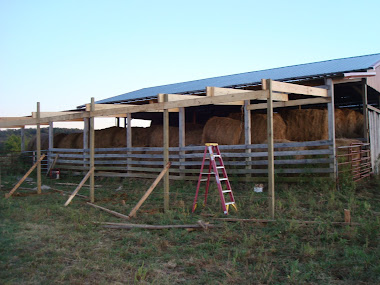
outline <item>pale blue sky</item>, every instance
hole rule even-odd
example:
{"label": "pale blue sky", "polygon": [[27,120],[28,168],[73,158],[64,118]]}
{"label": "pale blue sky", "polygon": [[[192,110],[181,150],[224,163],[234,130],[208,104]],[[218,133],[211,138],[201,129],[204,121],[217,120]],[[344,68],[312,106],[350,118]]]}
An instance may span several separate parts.
{"label": "pale blue sky", "polygon": [[0,0],[0,116],[17,116],[28,115],[35,110],[37,101],[41,101],[41,111],[58,111],[71,109],[90,101],[91,96],[98,100],[146,87],[283,66],[380,52],[379,21],[380,1],[323,1],[195,1],[137,1],[33,0]]}

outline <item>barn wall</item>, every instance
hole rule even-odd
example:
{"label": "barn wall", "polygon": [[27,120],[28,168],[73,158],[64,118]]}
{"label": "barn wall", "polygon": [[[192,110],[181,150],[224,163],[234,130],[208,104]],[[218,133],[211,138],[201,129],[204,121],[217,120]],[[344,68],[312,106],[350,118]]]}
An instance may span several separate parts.
{"label": "barn wall", "polygon": [[373,169],[375,173],[379,174],[380,172],[380,113],[378,113],[374,111],[369,111],[369,130],[370,134],[371,154],[371,160]]}
{"label": "barn wall", "polygon": [[369,86],[373,88],[379,92],[380,92],[380,65],[375,69],[376,73],[376,76],[368,78],[367,83]]}

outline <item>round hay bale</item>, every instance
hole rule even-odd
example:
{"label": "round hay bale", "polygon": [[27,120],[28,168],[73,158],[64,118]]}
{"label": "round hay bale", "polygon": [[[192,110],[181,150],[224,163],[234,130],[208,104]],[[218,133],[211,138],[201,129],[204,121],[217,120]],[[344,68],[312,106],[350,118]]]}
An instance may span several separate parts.
{"label": "round hay bale", "polygon": [[98,130],[95,131],[95,148],[112,148],[113,146],[114,137],[115,135],[121,128],[117,127],[111,127],[109,128]]}
{"label": "round hay bale", "polygon": [[239,143],[241,135],[243,128],[242,121],[226,117],[211,117],[206,123],[203,129],[202,138],[202,143],[206,143],[211,142],[217,143],[220,145],[235,145]]}
{"label": "round hay bale", "polygon": [[[49,138],[48,134],[45,134],[41,133],[41,150],[47,150],[49,147]],[[26,151],[33,151],[37,150],[37,136],[34,136],[29,142],[26,147]]]}
{"label": "round hay bale", "polygon": [[185,144],[186,146],[191,145],[201,145],[202,143],[203,126],[199,124],[194,124],[188,123],[187,125],[186,123],[185,134]]}
{"label": "round hay bale", "polygon": [[362,113],[356,111],[356,122],[355,133],[356,137],[363,138],[364,136],[364,117]]}
{"label": "round hay bale", "polygon": [[[152,147],[163,147],[163,126],[159,125],[155,125],[155,126],[150,127],[153,128],[151,133],[150,135],[150,139],[149,146]],[[178,147],[179,143],[179,131],[178,127],[169,126],[169,147]]]}
{"label": "round hay bale", "polygon": [[77,144],[77,140],[81,133],[71,133],[63,137],[59,143],[57,143],[57,148],[67,148],[69,149],[74,148],[78,148]]}
{"label": "round hay bale", "polygon": [[67,134],[65,133],[58,133],[54,135],[53,144],[56,149],[60,143],[65,136],[67,136]]}
{"label": "round hay bale", "polygon": [[336,138],[342,138],[346,136],[346,117],[344,111],[341,109],[335,109],[335,132]]}
{"label": "round hay bale", "polygon": [[293,141],[303,141],[328,140],[328,121],[327,110],[315,109],[303,109],[299,110],[291,110],[282,112],[283,117],[287,126],[286,131],[286,139]]}
{"label": "round hay bale", "polygon": [[233,112],[235,113],[231,113],[227,116],[230,118],[237,120],[244,121],[244,113],[242,112]]}
{"label": "round hay bale", "polygon": [[345,136],[343,137],[349,138],[353,138],[357,137],[356,133],[357,121],[357,116],[356,111],[349,109],[343,109],[343,111],[345,118],[345,126],[346,124]]}

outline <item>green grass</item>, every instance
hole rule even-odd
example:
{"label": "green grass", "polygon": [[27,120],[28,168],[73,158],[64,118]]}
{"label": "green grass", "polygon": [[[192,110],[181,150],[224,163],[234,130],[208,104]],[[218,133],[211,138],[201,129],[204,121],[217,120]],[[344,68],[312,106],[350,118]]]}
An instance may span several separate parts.
{"label": "green grass", "polygon": [[[120,230],[103,228],[92,222],[124,222],[117,218],[85,204],[85,200],[76,197],[68,207],[63,206],[68,197],[47,189],[44,195],[28,195],[29,190],[20,190],[10,199],[3,198],[17,181],[17,176],[3,176],[0,203],[0,284],[174,284],[178,283],[195,284],[380,284],[379,244],[380,212],[380,180],[375,178],[370,181],[358,185],[346,180],[339,191],[334,191],[332,184],[320,180],[306,181],[293,185],[278,185],[276,189],[276,214],[279,222],[265,225],[250,223],[223,223],[212,218],[223,217],[215,187],[211,188],[207,208],[199,207],[194,215],[190,212],[195,190],[195,183],[174,181],[171,185],[171,210],[163,214],[163,188],[159,185],[145,203],[131,223],[164,224],[181,224],[196,223],[199,219],[223,226],[209,231],[189,231],[182,229],[158,230]],[[132,179],[124,180],[103,178],[95,182],[103,187],[96,188],[97,204],[127,215],[153,181]],[[230,216],[241,218],[268,218],[267,193],[254,193],[252,184],[232,184],[238,205],[238,212],[231,211]],[[75,186],[56,185],[55,182],[80,182],[81,177],[68,177],[58,181],[44,179],[43,184],[70,192],[74,190]],[[333,226],[330,221],[344,221],[343,209],[350,209],[353,222],[359,222],[361,226]],[[325,223],[304,226],[292,220],[317,220]],[[34,188],[35,184],[23,183],[23,187]],[[88,188],[83,188],[79,194],[88,195]]]}

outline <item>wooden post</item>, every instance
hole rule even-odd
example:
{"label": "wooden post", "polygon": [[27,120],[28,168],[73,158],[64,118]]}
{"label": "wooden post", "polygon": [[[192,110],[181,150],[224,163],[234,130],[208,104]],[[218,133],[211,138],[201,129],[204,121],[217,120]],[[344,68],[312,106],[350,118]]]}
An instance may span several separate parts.
{"label": "wooden post", "polygon": [[88,153],[89,145],[89,126],[90,122],[89,118],[84,118],[84,122],[83,137],[83,164],[84,168],[88,167],[88,158],[86,158],[86,157],[89,152]]}
{"label": "wooden post", "polygon": [[[245,100],[244,103],[244,129],[245,139],[244,144],[246,145],[250,145],[251,143],[251,111],[247,109],[250,104],[250,100]],[[251,157],[247,157],[246,160],[246,169],[251,169],[251,165],[249,163],[252,159]],[[251,149],[246,148],[245,150],[246,154],[250,154],[251,153]],[[248,179],[250,175],[248,174],[246,176]]]}
{"label": "wooden post", "polygon": [[275,184],[274,177],[274,150],[273,127],[273,115],[272,84],[272,80],[268,78],[267,82],[267,86],[269,91],[267,103],[267,125],[268,147],[268,186],[269,206],[270,214],[273,220],[275,216],[275,187],[274,182]]}
{"label": "wooden post", "polygon": [[136,213],[141,206],[149,196],[160,181],[167,171],[168,171],[171,164],[172,163],[168,162],[164,169],[163,169],[159,175],[155,180],[153,183],[140,200],[136,205],[131,211],[128,216],[130,217],[134,217],[136,214]]}
{"label": "wooden post", "polygon": [[[126,125],[127,123],[126,130],[126,144],[127,148],[132,148],[132,126],[131,128],[132,114],[130,113],[127,114],[127,118]],[[129,169],[131,167],[132,159],[128,157],[127,160],[127,169]],[[127,152],[128,155],[132,154],[132,153],[129,149]],[[127,172],[130,173],[130,171]]]}
{"label": "wooden post", "polygon": [[[94,118],[92,114],[91,113],[96,110],[95,109],[95,101],[93,96],[91,99],[90,118],[90,169],[93,169],[95,166],[94,156],[95,152],[94,150],[95,148],[95,135],[94,122]],[[95,199],[94,190],[95,180],[95,176],[94,171],[92,171],[90,177],[90,199],[91,203],[93,203]]]}
{"label": "wooden post", "polygon": [[39,162],[37,165],[37,193],[40,194],[41,194],[41,159],[40,161],[41,153],[41,139],[40,120],[40,102],[37,102],[37,139],[36,137],[37,145],[37,159]]}
{"label": "wooden post", "polygon": [[25,127],[22,127],[21,130],[21,152],[25,152]]}
{"label": "wooden post", "polygon": [[[185,120],[185,109],[186,108],[182,107],[180,108],[179,109],[179,146],[180,148],[184,148],[185,146],[185,127],[186,129]],[[181,165],[185,162],[185,158],[181,158],[179,159],[180,165],[180,175],[182,178],[186,175],[183,172],[184,169],[185,171],[185,165]],[[180,157],[185,155],[185,151],[179,151],[179,153]]]}
{"label": "wooden post", "polygon": [[344,209],[344,215],[345,223],[351,223],[351,219],[350,210],[346,209]]}
{"label": "wooden post", "polygon": [[368,107],[367,82],[367,78],[363,78],[362,81],[362,90],[363,108],[363,120],[364,127],[363,129],[364,133],[364,137],[367,143],[369,142],[369,126],[368,111]]}
{"label": "wooden post", "polygon": [[54,147],[54,126],[53,122],[49,122],[49,126],[48,141],[48,168],[49,170],[53,160],[52,154],[52,150]]}
{"label": "wooden post", "polygon": [[[168,164],[169,160],[169,113],[168,109],[164,109],[163,116],[163,146],[164,166]],[[169,172],[168,170],[165,174],[164,179],[164,211],[168,211],[169,209],[169,195],[170,191],[169,186]],[[168,95],[164,93],[164,102],[168,102]]]}
{"label": "wooden post", "polygon": [[334,87],[332,79],[325,79],[325,84],[329,87],[328,92],[329,97],[331,98],[331,102],[327,104],[328,110],[328,128],[329,140],[332,141],[332,145],[328,147],[332,152],[331,156],[329,157],[333,159],[333,163],[330,163],[330,168],[334,170],[333,171],[331,178],[335,180],[337,179],[337,170],[336,151],[335,130],[335,115],[334,94]]}

